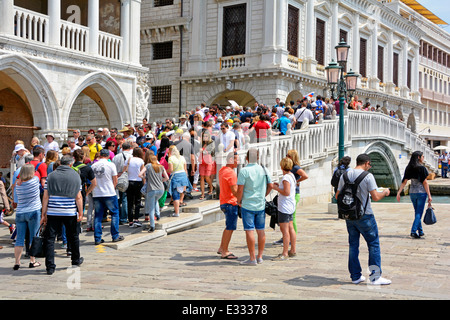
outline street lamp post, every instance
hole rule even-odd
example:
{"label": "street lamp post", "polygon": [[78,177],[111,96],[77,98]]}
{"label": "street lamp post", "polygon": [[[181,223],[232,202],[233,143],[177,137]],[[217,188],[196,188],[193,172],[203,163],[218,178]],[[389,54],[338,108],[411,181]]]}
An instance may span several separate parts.
{"label": "street lamp post", "polygon": [[337,63],[332,60],[330,64],[326,67],[327,83],[331,90],[333,99],[335,99],[334,92],[336,90],[339,100],[339,161],[343,157],[345,152],[344,141],[344,113],[345,101],[347,97],[347,93],[352,94],[356,89],[357,79],[359,75],[351,71],[346,74],[346,67],[350,46],[342,39],[340,43],[334,48],[336,49]]}

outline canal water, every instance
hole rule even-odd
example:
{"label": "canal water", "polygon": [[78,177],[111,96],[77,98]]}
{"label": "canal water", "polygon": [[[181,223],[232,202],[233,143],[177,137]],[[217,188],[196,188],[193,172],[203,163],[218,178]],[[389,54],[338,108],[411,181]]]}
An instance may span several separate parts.
{"label": "canal water", "polygon": [[[449,204],[450,204],[450,195],[432,195],[432,199],[433,199],[432,203]],[[388,196],[377,202],[384,203],[397,203],[397,201],[396,196]],[[400,203],[410,203],[410,199],[409,195],[407,196],[402,196],[400,199]]]}

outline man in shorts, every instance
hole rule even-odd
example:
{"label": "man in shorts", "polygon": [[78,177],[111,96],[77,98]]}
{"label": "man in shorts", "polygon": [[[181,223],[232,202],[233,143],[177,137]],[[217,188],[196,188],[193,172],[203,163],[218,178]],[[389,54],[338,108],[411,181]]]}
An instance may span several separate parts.
{"label": "man in shorts", "polygon": [[[237,201],[241,208],[242,218],[244,229],[246,233],[246,239],[250,257],[247,261],[242,261],[241,264],[255,266],[263,261],[262,256],[265,244],[265,197],[269,194],[272,189],[272,182],[265,168],[258,164],[259,158],[259,152],[255,147],[248,150],[246,158],[248,165],[242,169],[239,173],[237,184],[238,186]],[[256,257],[254,230],[256,230],[258,238],[258,253]]]}
{"label": "man in shorts", "polygon": [[222,259],[237,259],[237,257],[232,253],[228,251],[228,247],[233,231],[236,230],[238,214],[237,193],[238,189],[237,184],[237,176],[234,170],[239,165],[239,156],[233,152],[230,152],[227,156],[226,161],[226,165],[219,170],[220,199],[220,208],[224,213],[226,226],[224,231],[223,231],[221,244],[218,253],[220,253]]}

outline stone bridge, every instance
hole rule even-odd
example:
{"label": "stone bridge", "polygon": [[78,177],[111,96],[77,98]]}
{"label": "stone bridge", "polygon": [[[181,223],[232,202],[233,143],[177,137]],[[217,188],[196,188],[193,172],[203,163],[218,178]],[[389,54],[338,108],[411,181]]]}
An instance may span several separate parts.
{"label": "stone bridge", "polygon": [[[371,171],[375,176],[378,186],[390,188],[392,193],[397,191],[401,183],[402,176],[412,153],[417,150],[422,151],[425,156],[426,165],[430,172],[436,171],[438,167],[438,160],[434,152],[418,134],[414,132],[415,128],[414,119],[410,120],[406,123],[380,112],[358,111],[346,111],[344,122],[345,130],[345,154],[352,158],[351,168],[356,165],[356,156],[362,153],[368,153],[371,157],[373,165]],[[333,120],[326,120],[320,119],[318,124],[305,126],[298,130],[289,130],[285,136],[269,135],[268,141],[251,144],[248,147],[257,147],[260,151],[260,162],[267,167],[272,174],[272,178],[277,180],[283,175],[279,165],[281,159],[286,156],[288,150],[293,149],[298,151],[301,162],[301,166],[307,173],[309,178],[301,183],[301,203],[306,204],[322,202],[329,202],[332,196],[331,175],[338,162],[339,118],[335,116]],[[220,151],[224,149],[220,145],[216,158],[218,169],[225,164],[225,155]],[[245,158],[246,150],[240,150],[241,163],[245,165]]]}

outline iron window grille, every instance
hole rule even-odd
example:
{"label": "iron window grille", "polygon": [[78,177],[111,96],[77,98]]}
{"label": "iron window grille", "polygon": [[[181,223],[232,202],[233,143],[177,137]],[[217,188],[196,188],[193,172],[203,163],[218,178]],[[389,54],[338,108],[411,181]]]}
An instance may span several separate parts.
{"label": "iron window grille", "polygon": [[288,10],[288,44],[287,44],[289,55],[293,56],[298,57],[298,43],[299,21],[299,9],[293,6],[289,5]]}
{"label": "iron window grille", "polygon": [[152,87],[152,96],[151,94],[152,100],[152,104],[162,104],[171,103],[171,91],[172,87],[169,85],[167,86],[158,86]]}
{"label": "iron window grille", "polygon": [[154,0],[154,7],[158,7],[170,5],[173,5],[173,0]]}
{"label": "iron window grille", "polygon": [[153,49],[153,60],[170,59],[172,58],[173,50],[173,42],[171,41],[169,42],[155,43],[152,45]]}
{"label": "iron window grille", "polygon": [[239,55],[245,54],[246,44],[246,3],[226,7],[224,7],[223,12],[223,35],[222,56],[226,56]]}

